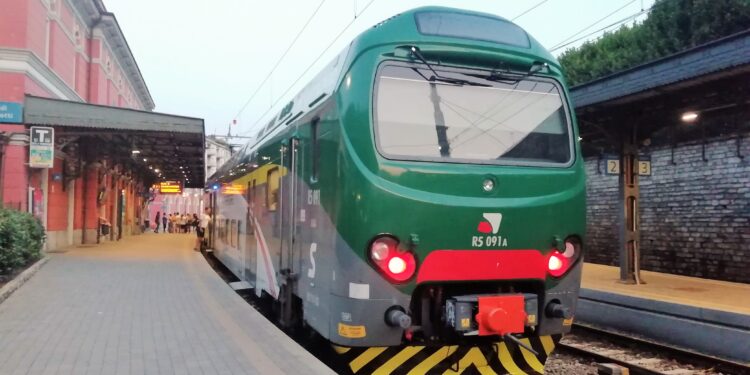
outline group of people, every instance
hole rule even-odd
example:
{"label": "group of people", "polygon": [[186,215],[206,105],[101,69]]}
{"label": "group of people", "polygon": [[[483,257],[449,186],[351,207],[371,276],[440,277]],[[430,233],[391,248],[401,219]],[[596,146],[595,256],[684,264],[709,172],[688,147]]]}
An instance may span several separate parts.
{"label": "group of people", "polygon": [[200,220],[195,213],[191,215],[187,214],[173,213],[161,215],[161,212],[157,212],[155,220],[156,224],[154,230],[155,233],[159,233],[159,230],[162,229],[163,233],[191,233],[195,227],[199,226]]}
{"label": "group of people", "polygon": [[199,218],[197,214],[190,215],[177,213],[171,214],[166,214],[162,215],[161,212],[157,212],[155,219],[155,224],[154,232],[159,234],[159,229],[162,229],[163,233],[189,233],[195,230],[196,234],[196,239],[195,250],[199,250],[202,244],[211,219],[211,210],[207,206],[203,215]]}

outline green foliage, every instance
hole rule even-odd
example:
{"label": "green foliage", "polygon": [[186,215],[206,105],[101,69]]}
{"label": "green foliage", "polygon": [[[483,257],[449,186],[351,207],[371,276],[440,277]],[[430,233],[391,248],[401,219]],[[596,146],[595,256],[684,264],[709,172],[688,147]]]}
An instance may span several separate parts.
{"label": "green foliage", "polygon": [[0,208],[0,275],[7,275],[20,268],[40,258],[43,243],[45,236],[44,228],[38,220],[28,213],[16,211]]}
{"label": "green foliage", "polygon": [[721,38],[750,28],[750,0],[657,0],[647,19],[640,24],[622,27],[615,31],[606,33],[599,39],[568,50],[559,56],[559,60],[563,67],[569,84],[576,85],[622,70]]}

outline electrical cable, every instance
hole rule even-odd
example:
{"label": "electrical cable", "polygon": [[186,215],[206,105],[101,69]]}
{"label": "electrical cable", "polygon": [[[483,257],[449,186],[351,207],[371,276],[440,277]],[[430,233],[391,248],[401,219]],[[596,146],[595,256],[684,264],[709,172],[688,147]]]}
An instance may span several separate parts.
{"label": "electrical cable", "polygon": [[322,0],[320,3],[302,27],[279,59],[278,59],[273,67],[260,84],[234,117],[234,120],[241,115],[241,114],[247,107],[260,91],[261,89],[270,78],[275,71],[297,41],[319,11],[322,7],[326,0]]}
{"label": "electrical cable", "polygon": [[516,16],[511,19],[511,21],[514,21],[519,18],[525,15],[538,7],[543,4],[547,2],[549,0],[543,0],[538,3],[525,11]]}
{"label": "electrical cable", "polygon": [[589,37],[595,34],[605,30],[611,27],[616,26],[623,23],[635,18],[643,14],[648,12],[651,8],[646,9],[633,14],[613,23],[594,31],[579,38],[573,40],[561,45],[557,46],[550,50],[550,52],[553,52],[567,46]]}
{"label": "electrical cable", "polygon": [[305,75],[325,54],[346,31],[352,26],[359,16],[361,16],[370,6],[376,0],[371,0],[363,8],[359,15],[351,20],[336,36],[320,54],[316,58],[295,80],[272,104],[250,127],[249,129],[239,134],[247,134],[254,130],[256,126],[278,103]]}
{"label": "electrical cable", "polygon": [[554,44],[551,50],[558,48],[562,44],[566,42],[584,32],[599,23],[610,17],[623,9],[628,6],[634,3],[637,0],[631,0],[625,4],[614,11],[601,18],[570,36],[566,38],[558,43]]}

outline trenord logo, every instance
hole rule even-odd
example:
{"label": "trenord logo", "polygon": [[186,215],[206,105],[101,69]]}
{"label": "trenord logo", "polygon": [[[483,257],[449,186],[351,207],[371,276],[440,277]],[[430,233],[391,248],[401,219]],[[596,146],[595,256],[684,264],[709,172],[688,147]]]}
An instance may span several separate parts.
{"label": "trenord logo", "polygon": [[502,213],[483,213],[483,218],[487,221],[481,221],[477,227],[477,231],[484,234],[496,234],[499,232],[500,226],[502,219]]}

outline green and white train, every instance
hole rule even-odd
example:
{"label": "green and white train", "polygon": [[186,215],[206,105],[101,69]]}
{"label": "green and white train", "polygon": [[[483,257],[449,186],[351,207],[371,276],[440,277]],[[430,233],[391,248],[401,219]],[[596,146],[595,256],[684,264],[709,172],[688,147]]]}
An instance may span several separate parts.
{"label": "green and white train", "polygon": [[554,57],[520,27],[498,16],[446,8],[424,7],[394,16],[359,35],[309,84],[207,183],[207,198],[215,213],[211,240],[217,258],[239,277],[252,285],[257,295],[274,298],[282,326],[308,326],[330,342],[352,373],[541,373],[546,359],[563,333],[571,330],[581,278],[583,238],[585,231],[585,179],[576,123],[560,67]]}

